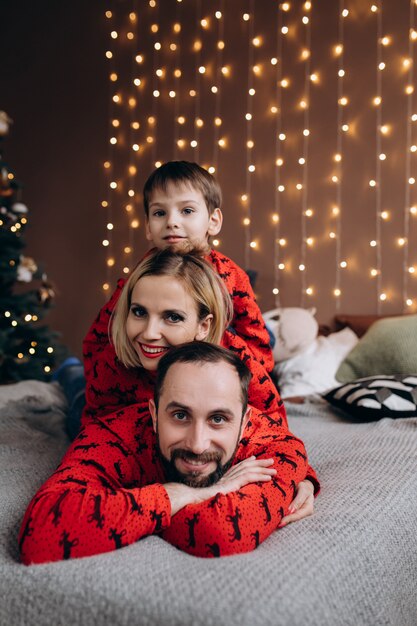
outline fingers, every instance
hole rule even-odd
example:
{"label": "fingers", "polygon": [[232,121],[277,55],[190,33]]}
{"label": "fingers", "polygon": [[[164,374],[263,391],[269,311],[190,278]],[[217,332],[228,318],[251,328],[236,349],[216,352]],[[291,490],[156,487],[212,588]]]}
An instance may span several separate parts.
{"label": "fingers", "polygon": [[222,478],[217,484],[220,486],[223,493],[228,493],[237,490],[250,483],[270,481],[277,472],[275,468],[271,467],[274,463],[274,459],[258,459],[253,456],[239,463],[231,468]]}
{"label": "fingers", "polygon": [[308,499],[312,497],[314,503],[314,487],[311,481],[305,480],[299,483],[297,487],[297,491],[296,496],[290,505],[287,512],[291,514],[296,512]]}
{"label": "fingers", "polygon": [[[309,496],[301,506],[293,512],[290,513],[282,518],[280,523],[278,527],[281,528],[292,522],[298,521],[312,515],[314,512],[314,496]],[[295,499],[292,504],[291,506],[295,503]]]}

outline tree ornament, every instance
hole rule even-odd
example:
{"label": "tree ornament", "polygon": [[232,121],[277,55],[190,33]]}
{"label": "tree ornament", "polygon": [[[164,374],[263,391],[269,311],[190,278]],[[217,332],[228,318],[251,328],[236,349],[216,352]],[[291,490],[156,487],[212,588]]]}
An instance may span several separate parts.
{"label": "tree ornament", "polygon": [[7,135],[9,130],[10,124],[14,123],[13,122],[12,119],[8,116],[6,112],[2,111],[0,111],[0,137],[3,136]]}
{"label": "tree ornament", "polygon": [[17,280],[20,282],[31,282],[35,273],[38,268],[33,258],[20,255],[20,262],[17,271]]}

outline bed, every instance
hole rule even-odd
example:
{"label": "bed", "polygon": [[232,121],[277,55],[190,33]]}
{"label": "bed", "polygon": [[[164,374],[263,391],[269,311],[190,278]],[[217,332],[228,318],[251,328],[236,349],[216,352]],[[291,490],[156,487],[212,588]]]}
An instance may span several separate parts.
{"label": "bed", "polygon": [[417,417],[401,417],[366,420],[351,419],[318,394],[303,396],[302,401],[286,402],[291,430],[304,440],[313,466],[321,479],[322,491],[317,500],[314,516],[275,532],[252,553],[219,559],[199,559],[180,552],[158,537],[150,537],[115,552],[82,559],[27,567],[18,562],[17,534],[24,511],[34,493],[57,465],[68,444],[64,428],[66,401],[58,384],[28,381],[0,387],[0,491],[1,495],[0,624],[14,626],[48,625],[101,626],[163,625],[176,626],[290,626],[416,626],[417,619]]}

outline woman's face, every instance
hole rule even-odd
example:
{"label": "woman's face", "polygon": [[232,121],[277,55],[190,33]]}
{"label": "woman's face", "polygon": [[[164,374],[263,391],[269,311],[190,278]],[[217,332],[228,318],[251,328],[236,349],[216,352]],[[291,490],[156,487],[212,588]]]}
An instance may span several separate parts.
{"label": "woman's face", "polygon": [[131,303],[126,325],[126,333],[136,352],[143,367],[152,371],[156,370],[160,358],[173,346],[189,341],[206,339],[209,331],[212,315],[208,315],[204,320],[199,321],[198,317],[197,304],[186,290],[182,281],[170,276],[145,276],[138,280],[132,292]]}

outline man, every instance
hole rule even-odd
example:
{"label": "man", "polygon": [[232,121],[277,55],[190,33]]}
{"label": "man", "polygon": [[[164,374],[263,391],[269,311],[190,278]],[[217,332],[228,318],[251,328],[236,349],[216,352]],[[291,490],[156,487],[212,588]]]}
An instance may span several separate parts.
{"label": "man", "polygon": [[258,546],[279,524],[292,500],[297,484],[306,477],[308,464],[304,446],[281,422],[247,407],[247,390],[251,375],[241,360],[225,349],[203,342],[193,342],[171,349],[160,361],[154,399],[148,408],[140,403],[87,424],[69,449],[58,469],[33,498],[23,521],[19,541],[22,561],[27,564],[91,555],[122,547],[151,534],[158,534],[177,547],[197,556],[220,556],[248,551]]}

